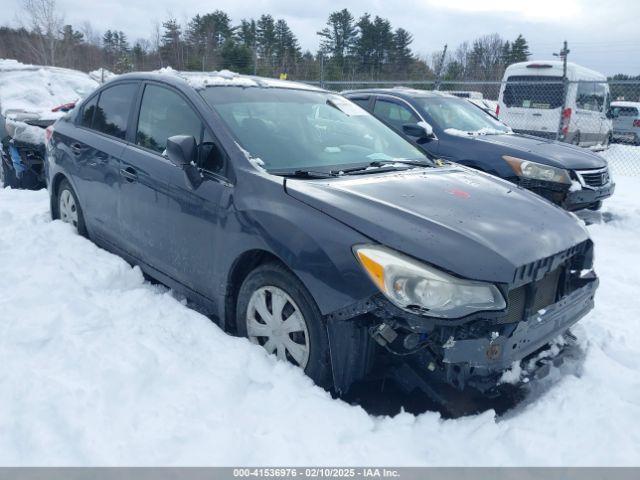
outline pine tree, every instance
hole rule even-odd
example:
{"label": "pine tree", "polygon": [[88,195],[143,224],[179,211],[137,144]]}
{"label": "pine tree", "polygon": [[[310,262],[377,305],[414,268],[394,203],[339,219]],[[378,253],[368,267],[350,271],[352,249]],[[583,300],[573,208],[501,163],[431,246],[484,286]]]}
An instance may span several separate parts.
{"label": "pine tree", "polygon": [[512,44],[511,49],[509,60],[509,64],[527,61],[531,55],[529,49],[528,43],[521,33]]}
{"label": "pine tree", "polygon": [[331,13],[329,17],[325,28],[316,33],[321,37],[320,52],[324,55],[329,55],[339,74],[340,78],[343,77],[347,61],[354,51],[358,35],[358,32],[352,15],[345,7],[345,9]]}
{"label": "pine tree", "polygon": [[162,23],[164,30],[161,39],[160,52],[167,65],[180,70],[183,68],[182,41],[182,32],[180,27],[175,19],[170,19]]}
{"label": "pine tree", "polygon": [[410,66],[413,61],[413,54],[410,48],[410,45],[413,41],[413,36],[406,30],[402,28],[399,28],[394,31],[393,37],[392,58],[396,71],[397,71],[406,76]]}

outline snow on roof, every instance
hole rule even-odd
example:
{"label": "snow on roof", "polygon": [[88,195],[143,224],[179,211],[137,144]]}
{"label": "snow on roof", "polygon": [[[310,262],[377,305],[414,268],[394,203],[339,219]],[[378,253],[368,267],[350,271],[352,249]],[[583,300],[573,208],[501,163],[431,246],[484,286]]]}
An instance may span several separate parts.
{"label": "snow on roof", "polygon": [[162,75],[172,75],[181,78],[194,88],[199,89],[214,86],[266,87],[279,88],[290,88],[310,90],[322,90],[316,87],[302,83],[256,76],[242,75],[228,70],[224,70],[208,72],[195,72],[177,71],[170,67],[166,67],[152,72]]}
{"label": "snow on roof", "polygon": [[0,59],[0,114],[6,116],[11,115],[12,111],[33,113],[42,119],[54,119],[64,115],[64,112],[51,112],[51,109],[63,104],[76,101],[84,97],[98,87],[98,83],[85,73],[69,69],[22,64],[16,60],[6,59]]}

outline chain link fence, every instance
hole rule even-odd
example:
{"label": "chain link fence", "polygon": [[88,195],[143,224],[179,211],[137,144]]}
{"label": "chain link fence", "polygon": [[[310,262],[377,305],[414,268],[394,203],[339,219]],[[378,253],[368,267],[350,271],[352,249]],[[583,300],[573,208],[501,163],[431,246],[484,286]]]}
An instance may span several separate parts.
{"label": "chain link fence", "polygon": [[526,78],[510,78],[508,82],[492,81],[462,81],[458,82],[444,81],[376,81],[368,82],[328,81],[320,83],[324,88],[340,91],[364,88],[380,88],[399,87],[441,91],[465,98],[511,127],[516,132],[568,143],[589,149],[607,159],[614,174],[640,176],[640,81],[565,81],[561,79],[550,81],[530,76]]}

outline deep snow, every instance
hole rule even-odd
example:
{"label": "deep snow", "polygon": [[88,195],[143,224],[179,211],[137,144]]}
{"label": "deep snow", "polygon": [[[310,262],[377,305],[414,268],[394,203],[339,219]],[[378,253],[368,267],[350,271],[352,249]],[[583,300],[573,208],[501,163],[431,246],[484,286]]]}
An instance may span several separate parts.
{"label": "deep snow", "polygon": [[139,270],[72,233],[68,226],[48,219],[46,192],[0,190],[0,465],[208,465],[327,464],[448,465],[632,465],[640,461],[640,178],[617,177],[618,191],[604,207],[614,220],[589,227],[597,246],[596,267],[602,279],[595,310],[574,329],[586,351],[584,362],[569,364],[556,381],[501,418],[492,411],[455,420],[443,420],[437,413],[401,414],[391,417],[371,417],[362,408],[334,400],[291,365],[279,362],[245,340],[226,335],[204,317],[181,304],[165,289],[145,282]]}

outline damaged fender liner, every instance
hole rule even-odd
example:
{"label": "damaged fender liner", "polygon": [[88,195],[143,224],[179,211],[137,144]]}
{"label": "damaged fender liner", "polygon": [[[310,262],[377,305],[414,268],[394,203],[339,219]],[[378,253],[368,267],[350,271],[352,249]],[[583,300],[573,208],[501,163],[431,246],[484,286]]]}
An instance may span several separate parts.
{"label": "damaged fender liner", "polygon": [[578,321],[592,309],[594,304],[594,294],[599,281],[595,277],[592,281],[568,295],[556,303],[546,308],[543,313],[539,312],[531,316],[525,321],[520,322],[511,335],[488,338],[457,340],[449,347],[443,348],[443,363],[455,364],[460,363],[483,370],[487,373],[505,370],[515,361],[519,361],[535,351],[561,334]]}

